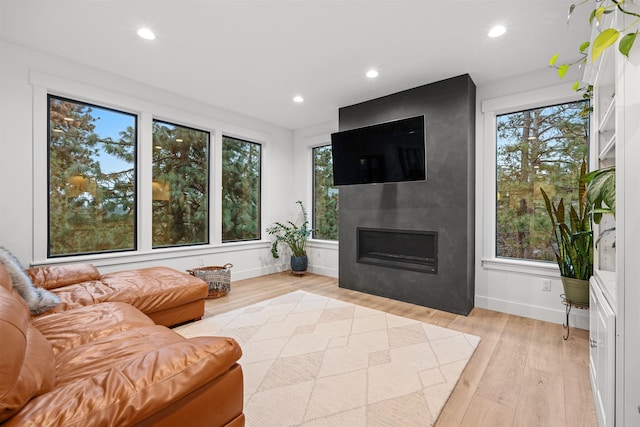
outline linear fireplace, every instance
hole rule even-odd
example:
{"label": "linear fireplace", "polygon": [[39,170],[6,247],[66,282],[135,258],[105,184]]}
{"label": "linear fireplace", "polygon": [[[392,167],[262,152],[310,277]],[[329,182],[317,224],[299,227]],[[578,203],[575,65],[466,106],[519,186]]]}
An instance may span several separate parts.
{"label": "linear fireplace", "polygon": [[385,267],[414,271],[437,274],[437,232],[429,231],[384,229],[357,227],[357,262]]}

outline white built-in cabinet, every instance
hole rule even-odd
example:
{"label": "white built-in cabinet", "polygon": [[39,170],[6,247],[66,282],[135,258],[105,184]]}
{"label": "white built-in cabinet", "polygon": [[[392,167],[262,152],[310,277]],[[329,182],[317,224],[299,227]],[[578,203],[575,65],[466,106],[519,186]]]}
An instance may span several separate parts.
{"label": "white built-in cabinet", "polygon": [[[595,250],[594,274],[590,281],[590,372],[594,401],[600,427],[640,425],[640,320],[640,91],[640,41],[627,59],[618,53],[616,46],[607,50],[597,62],[586,70],[585,80],[594,85],[593,108],[591,124],[590,169],[616,165],[616,217],[609,216],[593,229],[596,238],[605,230],[615,226],[615,231],[602,238]],[[626,28],[632,21],[618,12],[604,17],[612,20],[617,28]],[[626,8],[640,13],[639,0],[634,0],[632,4],[627,1]]]}

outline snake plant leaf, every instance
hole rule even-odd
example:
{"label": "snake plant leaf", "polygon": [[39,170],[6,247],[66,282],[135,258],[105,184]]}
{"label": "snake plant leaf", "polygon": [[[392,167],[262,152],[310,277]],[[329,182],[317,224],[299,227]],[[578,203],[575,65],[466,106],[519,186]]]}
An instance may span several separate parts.
{"label": "snake plant leaf", "polygon": [[609,47],[615,43],[619,37],[620,32],[614,28],[608,28],[601,32],[594,40],[592,51],[592,62],[596,61],[605,49]]}
{"label": "snake plant leaf", "polygon": [[553,55],[550,60],[549,63],[550,66],[553,66],[557,60],[559,56],[559,54],[557,53]]}
{"label": "snake plant leaf", "polygon": [[622,37],[619,44],[619,50],[624,56],[628,57],[630,51],[635,41],[637,35],[637,31],[634,33],[629,33]]}

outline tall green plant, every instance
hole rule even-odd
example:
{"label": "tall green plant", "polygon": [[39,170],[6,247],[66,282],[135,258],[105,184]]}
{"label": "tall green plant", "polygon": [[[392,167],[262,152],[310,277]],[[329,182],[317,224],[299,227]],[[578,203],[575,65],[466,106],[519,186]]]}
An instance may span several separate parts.
{"label": "tall green plant", "polygon": [[[553,226],[555,239],[557,246],[554,250],[561,276],[569,278],[588,280],[593,273],[593,235],[589,213],[589,205],[586,195],[586,183],[581,181],[579,187],[579,201],[578,206],[570,205],[567,220],[563,198],[561,198],[557,205],[553,204],[545,191],[541,189],[547,211]],[[583,162],[581,169],[581,176],[585,175],[587,162]]]}
{"label": "tall green plant", "polygon": [[612,214],[615,218],[615,200],[616,196],[615,177],[615,166],[611,166],[593,171],[582,176],[581,180],[587,185],[587,199],[589,203],[592,216],[594,223],[599,224],[604,214]]}
{"label": "tall green plant", "polygon": [[297,201],[301,208],[303,219],[303,223],[299,226],[291,221],[281,222],[276,222],[270,227],[266,229],[267,233],[276,237],[271,246],[271,253],[274,258],[279,258],[278,247],[282,242],[290,247],[293,255],[298,257],[306,254],[305,248],[308,237],[312,234],[312,229],[308,227],[307,213],[302,202]]}

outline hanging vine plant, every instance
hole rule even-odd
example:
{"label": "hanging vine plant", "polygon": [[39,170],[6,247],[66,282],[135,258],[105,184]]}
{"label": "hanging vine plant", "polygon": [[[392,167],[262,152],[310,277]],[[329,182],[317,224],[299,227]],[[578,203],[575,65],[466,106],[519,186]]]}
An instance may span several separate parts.
{"label": "hanging vine plant", "polygon": [[[589,48],[591,48],[591,59],[593,63],[601,56],[603,52],[612,47],[619,40],[618,47],[618,51],[627,58],[630,52],[633,47],[636,40],[640,25],[640,13],[629,10],[625,4],[625,0],[583,0],[582,2],[570,5],[567,21],[569,22],[574,11],[578,7],[587,4],[591,4],[595,6],[592,10],[589,19],[591,25],[595,18],[598,26],[604,25],[604,17],[612,13],[616,10],[625,15],[633,18],[632,22],[624,28],[609,27],[602,29],[594,39],[592,44],[588,41],[584,42],[579,46],[580,58],[574,62],[557,65],[559,54],[553,55],[548,64],[557,69],[558,77],[563,78],[571,66],[586,64],[589,54]],[[576,90],[582,90],[589,91],[588,87],[580,88],[580,82],[576,82],[573,87]]]}

